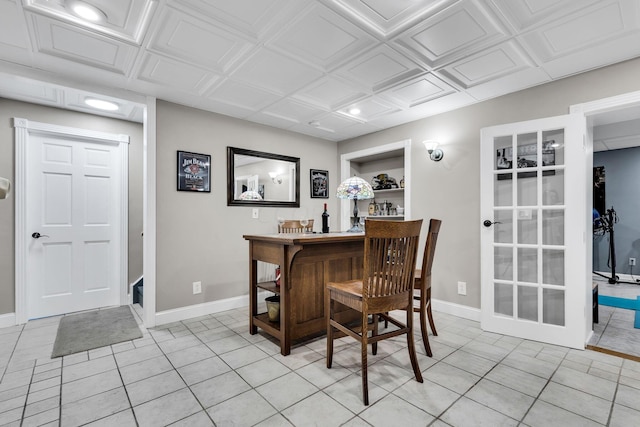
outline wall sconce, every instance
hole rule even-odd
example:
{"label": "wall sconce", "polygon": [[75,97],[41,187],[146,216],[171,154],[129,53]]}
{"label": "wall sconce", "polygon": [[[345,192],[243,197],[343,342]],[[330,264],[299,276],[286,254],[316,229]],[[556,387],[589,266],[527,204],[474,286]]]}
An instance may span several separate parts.
{"label": "wall sconce", "polygon": [[439,141],[431,140],[422,141],[426,149],[430,156],[430,160],[438,162],[442,159],[444,155],[443,150],[438,148],[439,143],[437,142]]}
{"label": "wall sconce", "polygon": [[277,175],[277,172],[269,172],[269,175],[273,183],[277,184],[281,184],[282,182],[282,178]]}

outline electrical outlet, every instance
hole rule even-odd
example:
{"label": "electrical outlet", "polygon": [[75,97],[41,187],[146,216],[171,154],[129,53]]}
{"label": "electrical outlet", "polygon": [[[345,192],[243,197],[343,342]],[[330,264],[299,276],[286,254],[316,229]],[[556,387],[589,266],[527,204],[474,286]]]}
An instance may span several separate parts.
{"label": "electrical outlet", "polygon": [[253,208],[252,211],[252,218],[254,219],[258,219],[259,217],[259,209],[257,208]]}
{"label": "electrical outlet", "polygon": [[198,282],[193,282],[193,294],[199,294],[202,292],[201,285],[201,281],[196,281]]}
{"label": "electrical outlet", "polygon": [[631,266],[635,266],[636,264],[636,258],[630,257],[629,260],[629,265]]}
{"label": "electrical outlet", "polygon": [[458,285],[458,294],[461,295],[467,295],[466,282],[460,282],[459,280]]}

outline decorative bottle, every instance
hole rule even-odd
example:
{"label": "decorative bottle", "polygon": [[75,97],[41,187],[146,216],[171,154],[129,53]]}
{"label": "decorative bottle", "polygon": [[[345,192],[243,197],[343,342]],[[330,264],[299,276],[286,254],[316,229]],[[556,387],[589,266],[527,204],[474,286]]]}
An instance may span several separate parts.
{"label": "decorative bottle", "polygon": [[329,233],[329,215],[327,209],[327,203],[324,203],[324,210],[322,214],[322,233]]}

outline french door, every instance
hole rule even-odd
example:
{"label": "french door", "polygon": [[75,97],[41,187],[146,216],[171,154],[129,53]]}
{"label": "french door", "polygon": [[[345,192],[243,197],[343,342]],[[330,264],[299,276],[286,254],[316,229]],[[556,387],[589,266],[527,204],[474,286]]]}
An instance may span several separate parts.
{"label": "french door", "polygon": [[481,212],[483,224],[481,234],[482,302],[481,327],[488,331],[575,348],[584,348],[587,318],[586,289],[591,278],[587,276],[586,242],[587,215],[590,211],[585,163],[586,151],[584,144],[585,120],[581,115],[568,115],[481,129]]}

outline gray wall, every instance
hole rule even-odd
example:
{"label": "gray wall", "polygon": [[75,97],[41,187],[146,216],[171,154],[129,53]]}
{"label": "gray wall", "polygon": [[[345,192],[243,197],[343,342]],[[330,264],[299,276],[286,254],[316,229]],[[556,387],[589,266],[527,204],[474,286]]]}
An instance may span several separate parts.
{"label": "gray wall", "polygon": [[[629,258],[633,257],[640,262],[640,184],[640,147],[617,150],[598,152],[594,153],[594,166],[605,166],[605,198],[607,210],[613,207],[618,216],[619,222],[614,225],[614,237],[616,253],[616,274],[632,274],[640,276],[640,263],[636,264],[632,271],[629,265]],[[609,235],[601,236],[595,236],[593,242],[593,267],[594,271],[610,273],[612,269],[607,265],[609,252]]]}
{"label": "gray wall", "polygon": [[[480,308],[480,235],[481,229],[479,176],[480,172],[479,151],[481,129],[488,126],[567,114],[571,105],[640,90],[640,58],[514,93],[466,107],[339,143],[338,152],[342,154],[406,139],[412,139],[412,169],[411,184],[412,216],[416,218],[438,218],[443,220],[434,262],[432,284],[434,298],[475,308]],[[434,139],[441,141],[445,159],[437,163],[430,161],[421,140]],[[467,281],[467,296],[461,296],[457,294],[457,281]],[[426,228],[423,232],[423,242],[426,235]]]}
{"label": "gray wall", "polygon": [[[129,284],[142,277],[142,214],[143,188],[142,184],[143,172],[142,166],[143,146],[142,124],[112,119],[0,98],[0,175],[14,181],[14,131],[12,117],[20,117],[33,121],[113,133],[130,135],[129,154],[129,261],[128,269]],[[14,199],[13,189],[8,199],[0,201],[0,314],[15,312],[14,259]]]}
{"label": "gray wall", "polygon": [[[277,218],[298,219],[304,216],[315,219],[315,229],[319,231],[323,203],[328,203],[331,230],[337,230],[338,201],[333,195],[328,199],[310,199],[310,169],[329,170],[330,189],[337,187],[339,177],[337,166],[337,147],[336,143],[162,101],[157,102],[157,266],[156,299],[157,311],[161,311],[248,294],[248,243],[243,238],[243,234],[264,234],[277,232]],[[252,207],[227,206],[226,146],[300,157],[301,209],[289,208],[259,207],[259,219],[252,219]],[[210,193],[176,192],[176,150],[182,150],[211,155],[212,180]],[[192,295],[193,281],[202,281],[202,294]]]}

